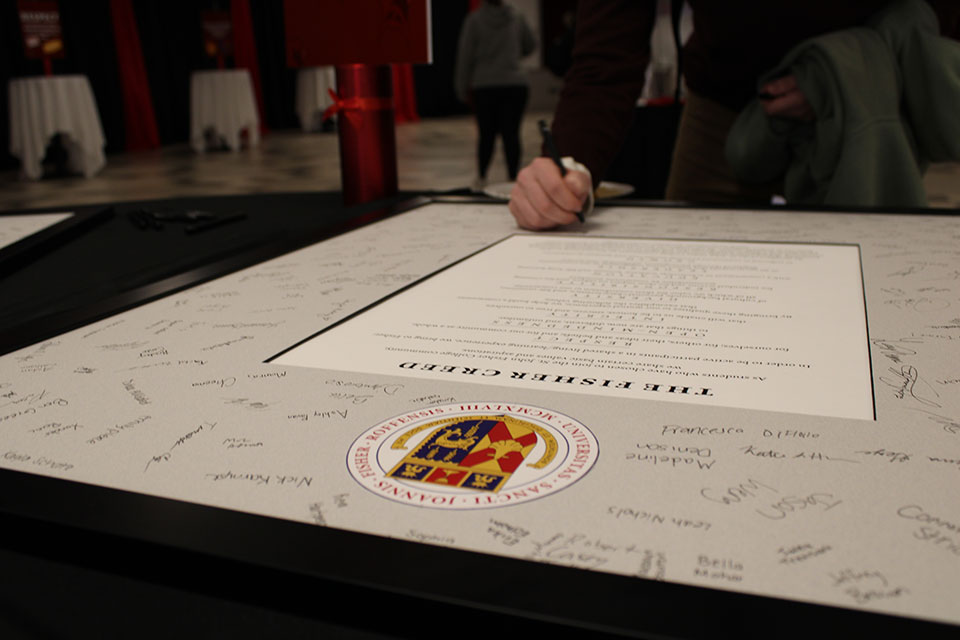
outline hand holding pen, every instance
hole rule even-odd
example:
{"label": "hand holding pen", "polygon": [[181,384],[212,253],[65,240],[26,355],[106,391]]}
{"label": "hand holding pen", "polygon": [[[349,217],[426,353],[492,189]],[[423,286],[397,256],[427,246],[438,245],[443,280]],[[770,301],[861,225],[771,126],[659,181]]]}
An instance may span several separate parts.
{"label": "hand holding pen", "polygon": [[580,214],[592,189],[590,177],[582,171],[567,170],[562,163],[544,122],[540,132],[544,135],[544,149],[554,157],[537,158],[520,172],[511,194],[509,208],[521,228],[539,230],[573,223],[580,218]]}

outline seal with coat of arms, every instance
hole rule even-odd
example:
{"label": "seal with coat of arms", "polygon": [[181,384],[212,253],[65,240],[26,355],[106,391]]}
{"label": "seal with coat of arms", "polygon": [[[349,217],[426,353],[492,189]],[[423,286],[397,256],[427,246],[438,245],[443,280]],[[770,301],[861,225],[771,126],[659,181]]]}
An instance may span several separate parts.
{"label": "seal with coat of arms", "polygon": [[598,443],[593,433],[577,420],[552,410],[512,403],[466,402],[426,408],[395,416],[372,427],[358,437],[350,447],[347,461],[350,474],[365,488],[393,501],[427,507],[457,509],[490,508],[525,502],[552,494],[574,483],[588,472],[598,457]]}

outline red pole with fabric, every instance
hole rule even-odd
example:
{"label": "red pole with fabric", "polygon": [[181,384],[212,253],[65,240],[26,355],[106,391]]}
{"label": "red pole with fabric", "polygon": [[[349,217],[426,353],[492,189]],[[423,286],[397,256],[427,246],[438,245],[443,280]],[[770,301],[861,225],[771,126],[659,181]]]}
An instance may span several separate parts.
{"label": "red pole with fabric", "polygon": [[349,64],[336,66],[338,94],[333,95],[335,101],[326,114],[337,113],[344,203],[348,206],[395,195],[398,189],[397,164],[392,93],[392,73],[390,65]]}
{"label": "red pole with fabric", "polygon": [[142,150],[160,147],[159,138],[150,89],[143,59],[139,37],[131,0],[110,0],[110,7],[123,102],[126,146],[126,150]]}
{"label": "red pole with fabric", "polygon": [[395,122],[400,123],[419,121],[414,84],[412,65],[408,63],[400,63],[392,65],[395,114]]}
{"label": "red pole with fabric", "polygon": [[248,0],[231,0],[231,17],[233,28],[234,56],[235,68],[246,68],[251,76],[259,113],[261,133],[266,133],[268,129],[266,123],[262,94],[262,88],[256,51],[256,45],[253,31],[251,14]]}
{"label": "red pole with fabric", "polygon": [[[337,112],[344,202],[349,205],[392,196],[398,192],[395,122],[417,118],[410,64],[391,67],[391,63],[426,63],[431,61],[430,32],[430,2],[426,0],[347,2],[318,2],[314,0],[284,0],[284,17],[288,65],[297,67],[333,64],[336,68],[338,93],[333,94],[334,104],[325,112],[325,117]],[[398,107],[394,115],[394,81],[396,77]]]}

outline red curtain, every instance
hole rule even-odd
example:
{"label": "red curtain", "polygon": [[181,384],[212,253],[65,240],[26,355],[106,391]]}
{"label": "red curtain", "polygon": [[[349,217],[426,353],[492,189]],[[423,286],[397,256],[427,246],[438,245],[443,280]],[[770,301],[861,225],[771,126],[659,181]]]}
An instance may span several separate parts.
{"label": "red curtain", "polygon": [[412,67],[410,63],[392,64],[395,111],[395,122],[399,123],[410,122],[415,122],[419,120],[417,108]]}
{"label": "red curtain", "polygon": [[231,0],[231,18],[233,27],[234,57],[235,68],[246,68],[251,75],[259,113],[261,133],[266,133],[267,129],[262,94],[262,90],[250,9],[248,0]]}
{"label": "red curtain", "polygon": [[149,85],[143,59],[140,41],[131,0],[110,0],[110,6],[123,104],[125,131],[125,145],[127,150],[142,150],[160,147],[159,138]]}

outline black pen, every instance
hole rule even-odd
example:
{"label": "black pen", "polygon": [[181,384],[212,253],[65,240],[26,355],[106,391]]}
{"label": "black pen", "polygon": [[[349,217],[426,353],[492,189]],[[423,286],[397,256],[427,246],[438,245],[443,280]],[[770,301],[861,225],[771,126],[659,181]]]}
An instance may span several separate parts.
{"label": "black pen", "polygon": [[[552,159],[558,167],[562,176],[566,176],[568,169],[563,165],[549,128],[544,120],[539,120],[539,127],[543,140],[544,146]],[[576,216],[581,223],[585,222],[582,211],[576,211]]]}
{"label": "black pen", "polygon": [[184,232],[190,235],[203,232],[228,224],[240,221],[246,219],[247,215],[242,213],[238,213],[227,217],[218,217],[207,221],[189,225],[184,228]]}

